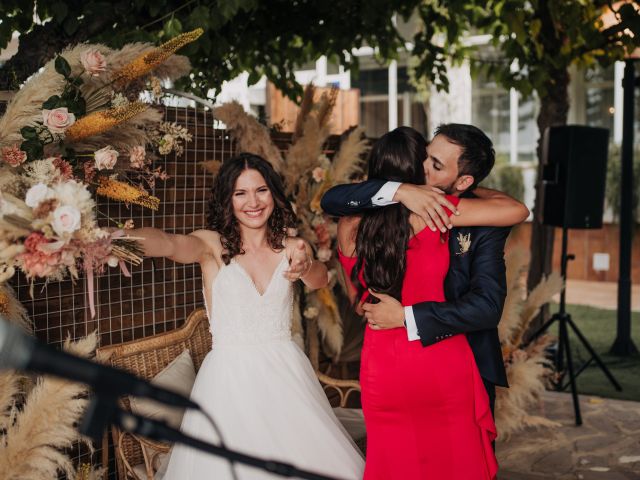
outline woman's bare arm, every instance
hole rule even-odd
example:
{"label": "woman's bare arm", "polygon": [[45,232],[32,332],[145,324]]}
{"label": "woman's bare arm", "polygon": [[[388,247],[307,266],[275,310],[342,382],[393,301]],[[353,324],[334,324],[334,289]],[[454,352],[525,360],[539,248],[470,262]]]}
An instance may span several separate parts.
{"label": "woman's bare arm", "polygon": [[202,262],[207,255],[213,254],[212,242],[218,233],[206,230],[197,230],[187,235],[175,234],[171,234],[155,228],[141,228],[129,231],[131,237],[139,238],[139,241],[144,251],[145,256],[156,257],[166,257],[178,263],[186,264],[191,263]]}
{"label": "woman's bare arm", "polygon": [[451,224],[456,227],[467,226],[490,226],[503,227],[516,225],[526,220],[529,215],[529,209],[522,203],[502,192],[497,191],[484,188],[477,188],[474,192],[479,198],[465,198],[461,199],[458,205],[458,215],[454,215],[450,216]]}

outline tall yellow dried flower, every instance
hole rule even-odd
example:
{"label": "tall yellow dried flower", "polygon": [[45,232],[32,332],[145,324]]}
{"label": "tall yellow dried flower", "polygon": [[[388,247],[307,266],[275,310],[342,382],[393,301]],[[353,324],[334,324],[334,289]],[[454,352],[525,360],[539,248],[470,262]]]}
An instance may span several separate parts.
{"label": "tall yellow dried flower", "polygon": [[146,192],[134,186],[106,177],[98,177],[99,186],[96,192],[97,194],[114,200],[132,204],[140,205],[153,210],[158,210],[160,200],[156,197],[150,195]]}
{"label": "tall yellow dried flower", "polygon": [[148,73],[184,46],[194,41],[204,33],[203,28],[199,28],[192,31],[181,34],[156,48],[139,56],[129,63],[124,66],[113,74],[112,81],[123,84],[140,77]]}
{"label": "tall yellow dried flower", "polygon": [[76,142],[85,138],[101,134],[145,111],[149,106],[142,102],[137,101],[118,107],[116,107],[106,110],[94,112],[76,121],[65,133],[65,139],[71,142]]}

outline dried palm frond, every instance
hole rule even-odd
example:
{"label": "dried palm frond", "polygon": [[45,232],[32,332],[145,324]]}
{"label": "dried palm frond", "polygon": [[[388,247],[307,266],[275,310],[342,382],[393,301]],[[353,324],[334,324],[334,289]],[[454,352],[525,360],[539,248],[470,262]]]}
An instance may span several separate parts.
{"label": "dried palm frond", "polygon": [[319,367],[319,359],[320,345],[319,340],[317,320],[315,319],[307,319],[306,323],[307,329],[307,336],[306,334],[308,356],[313,368],[317,371]]}
{"label": "dried palm frond", "polygon": [[[74,427],[85,409],[87,401],[85,397],[87,390],[86,386],[50,377],[43,377],[38,380],[35,386],[26,399],[22,410],[17,414],[15,422],[6,429],[4,441],[0,443],[0,469],[5,480],[29,480],[56,479],[61,471],[71,478],[76,477],[71,459],[62,451],[73,445],[80,437]],[[66,341],[64,349],[74,354],[87,357],[96,349],[97,337],[95,333],[77,342]]]}
{"label": "dried palm frond", "polygon": [[318,123],[321,128],[328,127],[330,118],[336,103],[339,90],[338,88],[334,86],[327,92],[323,93],[321,98],[318,104],[317,111],[317,115],[316,115]]}
{"label": "dried palm frond", "polygon": [[0,315],[9,321],[19,326],[28,332],[33,332],[33,326],[29,317],[26,309],[15,296],[15,292],[9,284],[5,283],[0,283]]}
{"label": "dried palm frond", "polygon": [[4,194],[9,193],[13,195],[17,195],[21,192],[23,185],[21,176],[16,174],[14,168],[4,163],[0,163],[0,196]]}
{"label": "dried palm frond", "polygon": [[20,145],[23,140],[20,129],[26,125],[32,125],[42,119],[42,105],[50,96],[61,93],[65,84],[65,79],[55,71],[53,59],[45,65],[42,71],[34,75],[15,95],[7,106],[5,113],[0,119],[0,146]]}
{"label": "dried palm frond", "polygon": [[12,414],[16,397],[20,394],[21,390],[20,387],[22,376],[15,371],[11,370],[0,371],[0,432],[5,430],[12,422]]}
{"label": "dried palm frond", "polygon": [[338,357],[342,348],[343,339],[342,324],[335,298],[328,286],[315,291],[314,294],[318,297],[320,308],[320,313],[318,317],[318,328],[327,347],[329,348],[331,356]]}
{"label": "dried palm frond", "polygon": [[245,152],[253,153],[262,157],[270,163],[276,171],[282,172],[283,168],[281,152],[273,143],[268,130],[265,126],[260,124],[254,117],[244,111],[241,105],[237,102],[233,101],[216,108],[213,111],[214,116],[225,124],[230,131],[236,142],[236,153]]}
{"label": "dried palm frond", "polygon": [[526,329],[531,321],[539,311],[541,307],[551,301],[552,297],[561,292],[564,287],[564,281],[559,272],[553,272],[546,277],[531,291],[526,300],[522,314],[522,318],[524,323],[523,327]]}
{"label": "dried palm frond", "polygon": [[217,175],[222,165],[222,161],[218,160],[210,160],[206,161],[200,162],[200,166],[207,171],[215,176]]}
{"label": "dried palm frond", "polygon": [[317,119],[313,116],[309,116],[305,123],[303,136],[294,144],[290,147],[286,155],[286,170],[282,172],[285,182],[286,192],[288,195],[292,194],[301,178],[316,166],[319,157],[322,152],[322,148],[329,134],[329,127],[320,127]]}
{"label": "dried palm frond", "polygon": [[522,279],[523,275],[528,269],[530,259],[530,255],[528,251],[521,247],[516,247],[509,250],[505,257],[507,286],[509,289],[522,284]]}
{"label": "dried palm frond", "polygon": [[362,158],[363,153],[368,150],[368,143],[364,135],[364,129],[360,126],[351,131],[345,140],[341,144],[331,164],[330,175],[331,180],[336,183],[345,183],[349,181],[353,174],[362,173],[364,162]]}
{"label": "dried palm frond", "polygon": [[[508,380],[510,389],[498,389],[496,396],[496,424],[502,437],[508,439],[510,435],[527,427],[557,427],[559,424],[543,417],[527,413],[531,406],[538,402],[540,397],[545,390],[545,378],[549,371],[542,353],[543,347],[537,349],[539,354],[530,356],[521,350],[514,354],[507,369]],[[547,338],[541,338],[539,342],[547,342]]]}
{"label": "dried palm frond", "polygon": [[140,55],[114,72],[111,78],[114,83],[123,85],[131,81],[148,74],[181,48],[199,38],[205,32],[200,27],[192,31],[184,33],[179,35],[158,47],[151,50]]}
{"label": "dried palm frond", "polygon": [[294,128],[293,141],[297,140],[303,133],[304,124],[309,114],[313,108],[316,89],[314,85],[310,83],[305,88],[303,95],[301,104],[296,119]]}
{"label": "dried palm frond", "polygon": [[[149,127],[161,121],[163,115],[160,110],[153,108],[147,108],[125,122],[98,134],[93,135],[75,142],[73,147],[78,151],[84,151],[91,152],[108,145],[112,146],[117,151],[122,153],[127,152],[135,146],[150,144],[152,140]],[[126,155],[120,155],[124,162],[128,161]]]}
{"label": "dried palm frond", "polygon": [[502,316],[498,326],[499,337],[504,345],[511,350],[513,347],[513,339],[517,334],[521,326],[521,314],[525,297],[525,287],[522,280],[529,263],[529,256],[528,252],[521,248],[514,248],[506,255],[506,259],[507,297],[506,295]]}

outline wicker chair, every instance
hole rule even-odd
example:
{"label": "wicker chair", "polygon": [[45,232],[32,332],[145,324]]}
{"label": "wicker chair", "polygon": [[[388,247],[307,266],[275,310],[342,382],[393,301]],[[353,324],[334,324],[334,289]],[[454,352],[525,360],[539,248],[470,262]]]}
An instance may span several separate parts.
{"label": "wicker chair", "polygon": [[[204,309],[198,309],[191,313],[183,326],[175,330],[122,344],[98,349],[96,355],[99,360],[112,366],[129,371],[149,381],[187,348],[190,353],[197,372],[206,355],[211,349],[211,336],[209,332],[209,324]],[[113,427],[111,432],[116,460],[116,466],[119,479],[131,478],[137,480],[143,480],[134,470],[140,471],[138,465],[144,465],[147,479],[153,479],[154,465],[157,456],[170,450],[170,445],[154,442],[120,430]],[[103,443],[103,465],[108,465],[108,439],[106,434]],[[128,397],[122,397],[121,406],[127,410],[131,410]]]}
{"label": "wicker chair", "polygon": [[[131,372],[149,381],[187,348],[190,352],[197,372],[211,346],[211,338],[207,317],[204,309],[198,309],[191,313],[182,327],[172,331],[114,346],[103,347],[97,350],[97,357],[100,361]],[[150,480],[154,478],[156,458],[161,454],[170,452],[170,445],[148,440],[112,427],[111,432],[116,462],[117,475],[119,479]],[[334,379],[317,371],[318,377],[334,406],[349,411],[358,412],[357,409],[346,408],[355,401],[353,394],[361,390],[358,381]],[[102,448],[102,465],[108,465],[108,438],[105,433]],[[125,397],[120,400],[123,408],[130,410],[129,398]],[[355,440],[363,451],[362,439]]]}

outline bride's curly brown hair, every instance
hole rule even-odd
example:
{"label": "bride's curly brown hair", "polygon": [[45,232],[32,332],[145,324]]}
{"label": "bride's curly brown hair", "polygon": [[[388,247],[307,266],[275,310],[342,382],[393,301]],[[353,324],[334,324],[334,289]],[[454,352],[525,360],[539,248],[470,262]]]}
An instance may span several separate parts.
{"label": "bride's curly brown hair", "polygon": [[233,211],[232,197],[238,177],[247,169],[253,169],[259,172],[265,180],[266,184],[270,191],[274,201],[274,209],[267,222],[267,237],[270,247],[276,251],[281,251],[283,247],[283,242],[287,234],[287,228],[296,228],[297,220],[290,203],[286,198],[282,179],[269,163],[261,157],[251,153],[241,153],[236,156],[224,162],[215,179],[208,205],[208,227],[220,234],[224,251],[222,257],[225,264],[229,263],[232,258],[245,253],[242,247],[242,240],[238,221]]}

